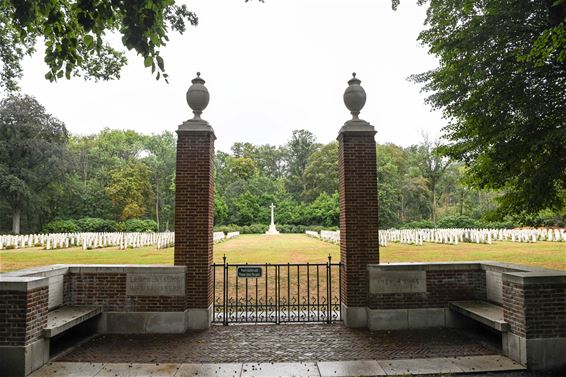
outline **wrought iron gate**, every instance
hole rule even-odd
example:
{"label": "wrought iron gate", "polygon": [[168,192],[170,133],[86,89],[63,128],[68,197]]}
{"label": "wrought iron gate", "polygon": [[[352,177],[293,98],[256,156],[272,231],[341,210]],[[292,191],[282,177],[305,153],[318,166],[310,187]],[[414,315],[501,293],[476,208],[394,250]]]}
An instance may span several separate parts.
{"label": "wrought iron gate", "polygon": [[228,264],[224,255],[224,264],[212,264],[214,301],[213,306],[213,322],[226,324],[233,323],[261,323],[312,322],[328,323],[341,321],[341,302],[340,297],[341,263],[332,263],[330,255],[327,263],[312,263],[299,264],[295,263],[279,264]]}

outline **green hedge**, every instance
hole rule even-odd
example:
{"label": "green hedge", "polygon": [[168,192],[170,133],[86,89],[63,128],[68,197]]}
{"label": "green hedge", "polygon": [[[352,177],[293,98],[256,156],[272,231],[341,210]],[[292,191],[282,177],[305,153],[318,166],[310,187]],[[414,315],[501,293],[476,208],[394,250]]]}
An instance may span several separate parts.
{"label": "green hedge", "polygon": [[86,218],[82,218],[76,221],[77,224],[81,232],[115,232],[117,229],[117,224],[115,221],[98,218],[92,218],[88,217]]}
{"label": "green hedge", "polygon": [[446,216],[440,219],[436,224],[436,228],[473,228],[477,227],[477,222],[476,220],[464,215],[457,215],[453,216]]}
{"label": "green hedge", "polygon": [[[265,233],[268,229],[268,225],[260,224],[254,224],[247,226],[240,226],[233,224],[223,226],[218,226],[214,227],[214,231],[221,231],[226,233],[238,231],[242,234],[260,234]],[[338,227],[315,226],[303,225],[299,225],[283,224],[279,225],[275,224],[277,229],[280,233],[305,233],[306,230],[310,230],[320,232],[320,230],[337,230]]]}
{"label": "green hedge", "polygon": [[128,232],[157,232],[158,229],[157,224],[154,220],[149,220],[131,219],[124,222],[119,223],[117,227],[117,231]]}
{"label": "green hedge", "polygon": [[43,233],[73,233],[81,231],[75,220],[56,220],[47,224],[43,229]]}
{"label": "green hedge", "polygon": [[418,221],[414,221],[402,224],[400,227],[402,229],[428,229],[435,228],[435,226],[433,222],[428,220],[422,220]]}
{"label": "green hedge", "polygon": [[494,221],[476,220],[464,215],[455,215],[453,216],[446,216],[437,221],[436,226],[432,221],[426,220],[414,221],[403,224],[399,227],[402,229],[413,229],[417,228],[420,229],[443,228],[480,228],[503,229],[511,229],[520,225],[512,221],[499,221],[501,222]]}
{"label": "green hedge", "polygon": [[99,218],[82,218],[77,220],[72,219],[64,220],[55,220],[47,224],[43,229],[43,233],[64,233],[87,232],[114,232],[118,231],[123,232],[157,232],[157,223],[152,220],[145,220],[133,219],[118,223],[112,220],[108,220]]}

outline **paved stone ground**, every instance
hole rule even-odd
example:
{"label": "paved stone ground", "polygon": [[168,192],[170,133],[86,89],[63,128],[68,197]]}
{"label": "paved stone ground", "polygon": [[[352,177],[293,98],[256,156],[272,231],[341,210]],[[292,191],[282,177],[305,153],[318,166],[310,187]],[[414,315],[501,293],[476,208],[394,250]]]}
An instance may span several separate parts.
{"label": "paved stone ground", "polygon": [[96,337],[66,354],[57,357],[55,361],[113,363],[202,363],[291,362],[314,361],[426,358],[500,354],[500,350],[491,343],[463,330],[446,328],[440,329],[396,331],[371,331],[359,329],[351,329],[339,324],[331,325],[296,324],[294,325],[259,325],[213,326],[207,331],[165,335],[101,335]]}

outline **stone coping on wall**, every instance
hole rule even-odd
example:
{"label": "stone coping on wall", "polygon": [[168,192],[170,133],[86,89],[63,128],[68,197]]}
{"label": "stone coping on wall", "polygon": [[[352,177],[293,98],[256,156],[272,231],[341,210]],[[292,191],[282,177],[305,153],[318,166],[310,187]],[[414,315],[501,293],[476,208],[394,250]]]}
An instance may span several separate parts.
{"label": "stone coping on wall", "polygon": [[186,272],[186,266],[160,265],[115,265],[93,264],[84,264],[78,265],[67,265],[70,273],[132,273],[136,272],[159,273],[170,273],[174,272],[178,273],[182,273]]}
{"label": "stone coping on wall", "polygon": [[566,284],[566,271],[551,271],[539,272],[507,272],[502,275],[504,281],[508,281],[514,283],[522,285],[556,284]]}
{"label": "stone coping on wall", "polygon": [[67,274],[69,265],[61,264],[55,264],[53,265],[48,265],[26,269],[12,271],[0,273],[0,278],[7,277],[31,277],[33,276],[48,277]]}
{"label": "stone coping on wall", "polygon": [[368,264],[368,270],[387,271],[411,271],[460,270],[480,270],[520,274],[529,273],[529,276],[553,276],[558,273],[557,275],[566,274],[566,272],[548,269],[540,267],[490,261],[472,261],[468,262],[421,262],[399,263],[375,264]]}
{"label": "stone coping on wall", "polygon": [[481,267],[480,262],[447,262],[425,263],[415,262],[417,263],[401,263],[379,264],[368,264],[368,270],[387,271],[418,271],[441,270],[479,270]]}
{"label": "stone coping on wall", "polygon": [[0,276],[0,291],[9,291],[26,292],[35,289],[43,287],[47,287],[49,283],[48,279],[44,277],[17,277],[7,276],[9,277]]}
{"label": "stone coping on wall", "polygon": [[169,273],[173,272],[184,273],[186,270],[186,266],[180,266],[157,264],[148,265],[140,264],[56,264],[26,269],[0,273],[0,279],[4,280],[4,278],[11,277],[30,277],[35,276],[48,277],[70,273],[120,273],[137,272],[160,273]]}

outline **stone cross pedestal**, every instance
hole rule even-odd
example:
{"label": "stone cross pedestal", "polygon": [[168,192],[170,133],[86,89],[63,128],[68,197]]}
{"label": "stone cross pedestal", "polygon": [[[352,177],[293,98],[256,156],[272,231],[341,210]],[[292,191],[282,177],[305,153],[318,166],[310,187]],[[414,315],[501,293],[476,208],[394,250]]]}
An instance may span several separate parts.
{"label": "stone cross pedestal", "polygon": [[274,221],[274,209],[275,207],[273,203],[272,203],[270,207],[271,209],[271,223],[267,232],[265,233],[268,235],[278,235],[279,233],[276,228]]}

